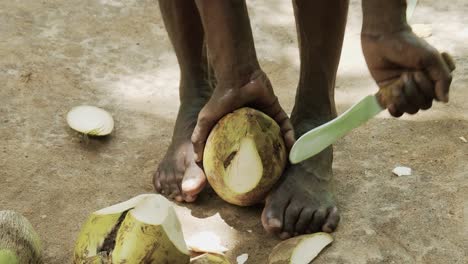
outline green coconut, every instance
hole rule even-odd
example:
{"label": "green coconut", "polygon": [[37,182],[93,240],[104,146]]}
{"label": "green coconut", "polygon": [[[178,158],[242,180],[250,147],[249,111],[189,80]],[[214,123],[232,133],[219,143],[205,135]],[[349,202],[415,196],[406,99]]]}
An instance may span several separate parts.
{"label": "green coconut", "polygon": [[126,201],[95,212],[91,215],[83,226],[76,242],[74,253],[74,263],[88,263],[137,264],[142,263],[146,264],[155,263],[187,264],[190,260],[189,252],[185,243],[180,223],[171,202],[159,194],[143,194]]}
{"label": "green coconut", "polygon": [[8,211],[0,211],[0,264],[21,264],[26,263],[35,264],[42,263],[42,251],[40,239],[30,223],[24,216],[14,211],[6,210]]}
{"label": "green coconut", "polygon": [[257,110],[245,107],[224,116],[211,131],[206,143],[204,151],[203,164],[208,181],[216,193],[224,200],[232,204],[243,206],[252,205],[261,202],[280,177],[285,167],[287,160],[286,149],[280,128],[272,118]]}

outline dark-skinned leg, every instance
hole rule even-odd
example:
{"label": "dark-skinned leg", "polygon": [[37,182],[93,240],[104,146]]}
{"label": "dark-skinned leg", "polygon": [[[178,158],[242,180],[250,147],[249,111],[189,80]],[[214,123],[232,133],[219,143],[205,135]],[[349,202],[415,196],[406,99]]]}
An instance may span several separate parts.
{"label": "dark-skinned leg", "polygon": [[[291,117],[297,138],[309,130],[335,117],[336,113],[334,99],[334,91],[335,79],[342,47],[348,7],[348,0],[323,0],[317,1],[293,0],[299,41],[301,63],[299,84],[297,89],[295,105]],[[281,181],[268,197],[262,216],[262,222],[266,230],[278,234],[284,239],[294,235],[321,231],[332,232],[336,227],[339,221],[339,214],[330,190],[330,182],[332,175],[332,148],[330,147],[314,157],[296,165],[289,166],[286,170]]]}
{"label": "dark-skinned leg", "polygon": [[193,146],[190,139],[200,110],[208,99],[212,91],[208,82],[207,73],[208,66],[203,44],[204,34],[199,14],[194,1],[178,0],[160,0],[159,4],[165,26],[175,51],[180,69],[180,82],[179,95],[181,104],[179,109],[171,143],[164,158],[160,163],[153,179],[156,191],[179,201],[185,200],[189,202],[193,201],[204,186],[206,181],[204,173],[194,161],[194,155]]}
{"label": "dark-skinned leg", "polygon": [[273,118],[279,125],[289,147],[293,141],[293,130],[289,118],[281,107],[266,75],[261,69],[257,59],[246,3],[242,0],[226,0],[222,1],[202,0],[195,0],[202,19],[208,51],[209,59],[216,77],[217,84],[210,99],[200,112],[192,137],[198,162],[202,160],[205,141],[215,123],[225,115],[244,106],[256,108]]}

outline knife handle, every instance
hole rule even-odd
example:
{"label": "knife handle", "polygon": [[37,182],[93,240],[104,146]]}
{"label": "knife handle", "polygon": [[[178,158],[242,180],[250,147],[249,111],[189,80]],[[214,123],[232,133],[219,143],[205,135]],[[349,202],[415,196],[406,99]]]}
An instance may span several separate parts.
{"label": "knife handle", "polygon": [[[380,87],[379,91],[375,95],[379,104],[382,108],[386,109],[389,105],[397,100],[401,93],[402,88],[404,85],[402,78],[399,77],[395,80],[390,83],[390,84]],[[456,69],[453,58],[447,53],[443,52],[441,55],[445,63],[451,72]]]}

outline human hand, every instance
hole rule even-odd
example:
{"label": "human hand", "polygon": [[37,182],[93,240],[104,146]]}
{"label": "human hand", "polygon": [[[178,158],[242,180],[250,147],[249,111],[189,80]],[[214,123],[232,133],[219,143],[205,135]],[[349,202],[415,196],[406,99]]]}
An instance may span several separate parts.
{"label": "human hand", "polygon": [[404,113],[415,114],[421,109],[425,110],[430,108],[434,99],[438,101],[448,102],[448,98],[449,90],[452,78],[451,73],[455,68],[453,61],[447,53],[440,54],[437,50],[422,39],[418,37],[409,29],[405,29],[394,33],[371,34],[361,33],[361,40],[364,56],[371,74],[381,89],[379,94],[386,95],[379,98],[382,104],[387,108],[391,115],[398,117]]}
{"label": "human hand", "polygon": [[214,126],[222,117],[231,112],[242,107],[247,106],[254,108],[266,114],[275,120],[278,124],[284,137],[285,143],[288,149],[295,143],[293,127],[288,116],[280,105],[277,98],[274,93],[270,82],[265,73],[261,71],[257,71],[251,77],[249,82],[241,87],[226,87],[226,84],[218,84],[209,100],[199,113],[197,123],[192,136],[192,142],[194,146],[195,156],[195,160],[198,162],[202,161],[204,147],[208,136],[211,130]]}

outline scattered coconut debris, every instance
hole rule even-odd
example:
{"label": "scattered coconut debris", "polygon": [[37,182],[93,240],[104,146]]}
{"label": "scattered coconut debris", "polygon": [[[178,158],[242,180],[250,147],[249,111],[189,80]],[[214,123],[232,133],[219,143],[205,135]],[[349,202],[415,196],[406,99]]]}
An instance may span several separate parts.
{"label": "scattered coconut debris", "polygon": [[396,175],[400,177],[401,176],[410,176],[412,173],[412,169],[408,167],[399,166],[395,168],[394,168],[392,172]]}
{"label": "scattered coconut debris", "polygon": [[248,255],[249,254],[245,253],[240,255],[235,259],[237,260],[237,264],[243,264],[247,261],[248,257]]}
{"label": "scattered coconut debris", "polygon": [[93,136],[105,136],[109,134],[113,131],[114,125],[114,121],[111,115],[106,110],[93,106],[83,105],[72,108],[68,113],[66,119],[69,126],[73,129],[77,131],[86,135]]}
{"label": "scattered coconut debris", "polygon": [[462,136],[458,138],[465,143],[468,143],[468,141],[465,137]]}
{"label": "scattered coconut debris", "polygon": [[248,229],[250,230],[247,230],[247,232],[252,233],[252,230]]}
{"label": "scattered coconut debris", "polygon": [[41,215],[40,217],[43,219],[47,218],[47,215]]}
{"label": "scattered coconut debris", "polygon": [[185,241],[189,249],[194,252],[207,253],[211,253],[222,254],[229,250],[221,244],[221,240],[219,236],[212,232],[208,231],[204,231],[195,234]]}

